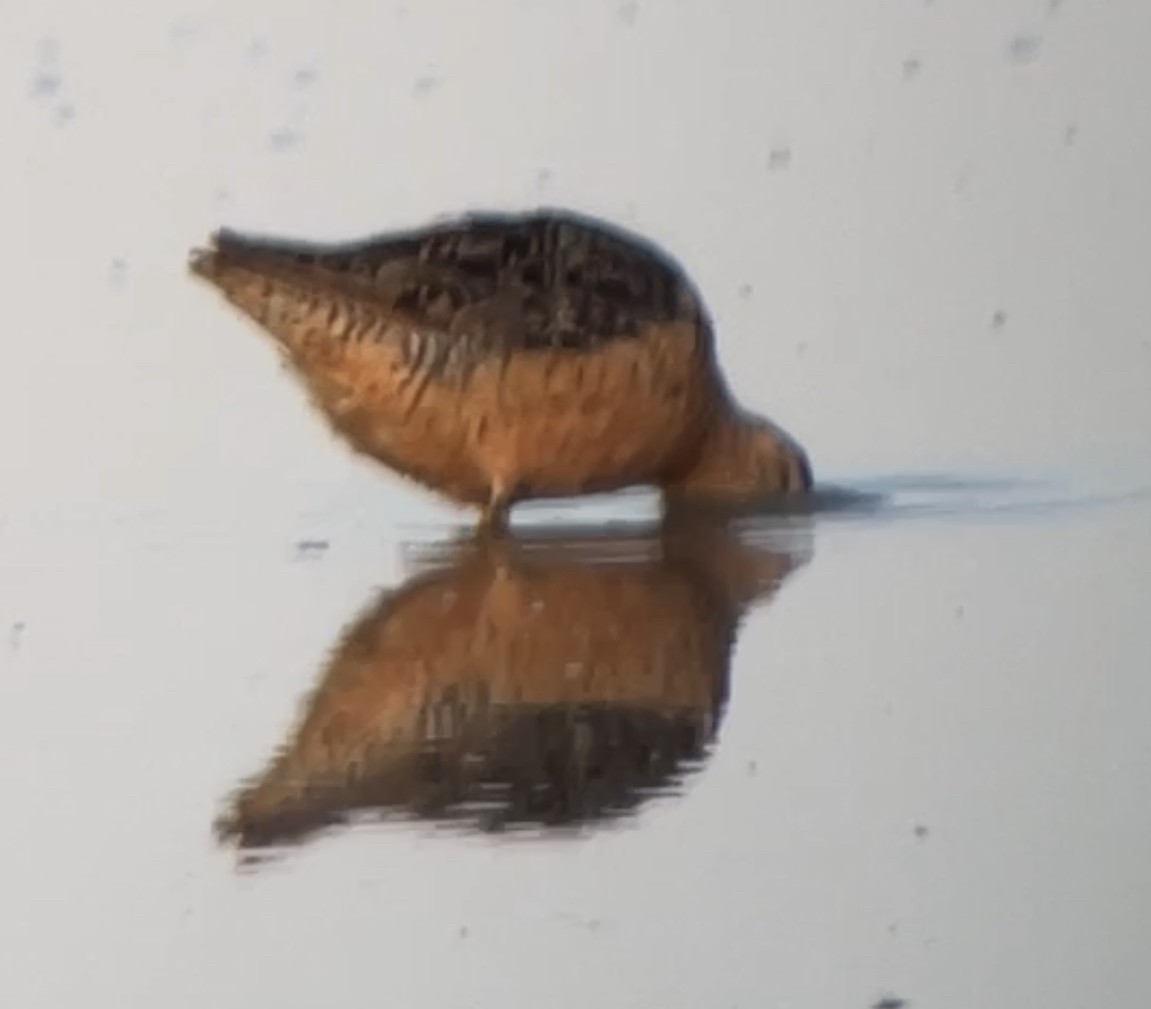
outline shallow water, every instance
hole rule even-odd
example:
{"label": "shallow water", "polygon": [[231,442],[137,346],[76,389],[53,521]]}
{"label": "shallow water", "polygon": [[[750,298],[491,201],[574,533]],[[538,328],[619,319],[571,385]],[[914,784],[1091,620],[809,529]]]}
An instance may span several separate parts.
{"label": "shallow water", "polygon": [[[0,842],[0,1004],[7,1006],[704,1006],[1135,1007],[1151,1000],[1143,947],[1151,928],[1151,676],[1151,425],[1148,258],[1151,133],[1132,96],[1145,93],[1148,13],[1141,3],[803,8],[589,4],[587,15],[517,4],[334,4],[322,23],[291,4],[240,7],[57,3],[17,5],[0,38],[0,91],[10,184],[0,186],[6,314],[0,382],[0,774],[7,806]],[[569,204],[652,234],[682,257],[709,299],[735,390],[809,447],[821,486],[813,507],[721,525],[699,518],[663,528],[647,493],[522,507],[514,545],[487,551],[465,541],[463,515],[350,457],[326,435],[259,335],[184,275],[185,253],[218,224],[327,240],[406,225],[463,205]]]}
{"label": "shallow water", "polygon": [[[5,944],[12,1004],[57,1005],[94,990],[143,1002],[308,1005],[336,998],[366,1003],[379,986],[406,1005],[738,1003],[766,990],[775,1003],[871,1004],[890,992],[918,1004],[954,1005],[992,991],[994,1004],[1076,1005],[1094,992],[1140,990],[1142,941],[1148,927],[1148,681],[1143,607],[1151,570],[1147,501],[1106,502],[1051,514],[1046,497],[995,491],[1001,510],[957,502],[977,490],[964,485],[932,492],[892,489],[887,505],[660,535],[638,522],[609,533],[538,526],[496,557],[453,541],[449,531],[400,544],[331,524],[327,548],[299,546],[257,526],[210,533],[174,519],[5,531],[0,592],[12,621],[3,657],[3,748],[7,798]],[[289,763],[272,766],[303,716],[311,719]],[[251,788],[240,838],[225,829],[245,788]]]}

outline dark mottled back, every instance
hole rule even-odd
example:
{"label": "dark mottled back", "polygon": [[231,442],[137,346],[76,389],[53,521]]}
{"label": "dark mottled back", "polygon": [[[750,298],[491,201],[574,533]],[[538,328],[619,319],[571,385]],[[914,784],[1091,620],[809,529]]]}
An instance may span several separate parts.
{"label": "dark mottled back", "polygon": [[645,326],[679,321],[702,322],[703,308],[694,289],[675,260],[642,238],[594,219],[560,211],[539,211],[524,215],[480,213],[419,229],[342,245],[321,246],[245,237],[224,231],[218,239],[221,249],[240,247],[279,263],[359,282],[389,308],[411,319],[416,329],[454,337],[478,350],[555,349],[590,350],[612,340],[638,337]]}

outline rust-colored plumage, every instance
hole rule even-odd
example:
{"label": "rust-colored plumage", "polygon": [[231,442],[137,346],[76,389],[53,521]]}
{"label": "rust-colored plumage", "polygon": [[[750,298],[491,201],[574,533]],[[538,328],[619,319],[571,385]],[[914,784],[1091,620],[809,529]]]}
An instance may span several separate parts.
{"label": "rust-colored plumage", "polygon": [[704,758],[725,711],[730,660],[738,623],[751,607],[765,603],[810,555],[811,542],[797,526],[786,541],[761,541],[718,522],[672,521],[649,531],[544,530],[527,537],[456,541],[423,556],[406,585],[385,592],[342,634],[285,745],[261,773],[237,790],[218,826],[222,836],[248,849],[304,838],[319,828],[370,813],[469,822],[482,828],[529,823],[584,823],[619,815],[675,785],[692,763]]}
{"label": "rust-colored plumage", "polygon": [[331,426],[355,448],[455,501],[484,508],[485,522],[500,524],[518,499],[568,496],[652,483],[669,498],[740,504],[811,490],[811,475],[805,452],[780,428],[737,407],[718,368],[709,318],[698,294],[676,262],[638,237],[604,223],[566,212],[540,211],[524,215],[474,214],[431,226],[341,246],[318,246],[218,232],[210,248],[193,252],[190,267],[275,338]]}

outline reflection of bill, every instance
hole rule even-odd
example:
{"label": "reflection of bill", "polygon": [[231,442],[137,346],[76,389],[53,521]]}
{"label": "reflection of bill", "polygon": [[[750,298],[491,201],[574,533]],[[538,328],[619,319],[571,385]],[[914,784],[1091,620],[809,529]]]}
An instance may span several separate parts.
{"label": "reflection of bill", "polygon": [[625,814],[651,795],[674,791],[685,772],[706,755],[726,702],[730,654],[739,620],[750,607],[771,597],[789,574],[808,560],[809,529],[798,519],[767,534],[696,521],[625,533],[554,530],[510,540],[445,544],[423,552],[408,583],[376,600],[339,641],[292,737],[263,773],[240,789],[219,824],[220,836],[248,849],[300,840],[319,828],[373,813],[453,823],[482,830],[604,821]]}

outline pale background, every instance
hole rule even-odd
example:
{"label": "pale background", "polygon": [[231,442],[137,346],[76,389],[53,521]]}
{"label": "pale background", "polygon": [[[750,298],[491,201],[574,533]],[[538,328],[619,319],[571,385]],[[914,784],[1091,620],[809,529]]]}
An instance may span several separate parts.
{"label": "pale background", "polygon": [[[868,1006],[887,993],[918,1007],[1148,1005],[1151,868],[1149,623],[1151,439],[1151,6],[1142,1],[664,2],[156,3],[0,2],[0,265],[5,319],[0,374],[0,1006],[75,1006]],[[311,238],[348,238],[472,207],[562,204],[619,220],[670,247],[706,293],[735,389],[807,445],[820,479],[898,488],[895,473],[1044,481],[967,500],[930,520],[817,522],[814,562],[742,631],[730,710],[714,759],[685,796],[652,806],[628,831],[510,846],[373,828],[340,833],[246,877],[209,834],[222,798],[278,744],[329,643],[375,587],[400,578],[399,539],[460,517],[444,505],[347,455],[310,413],[265,340],[184,273],[186,252],[220,224]],[[296,542],[329,540],[324,557],[301,561]]]}

